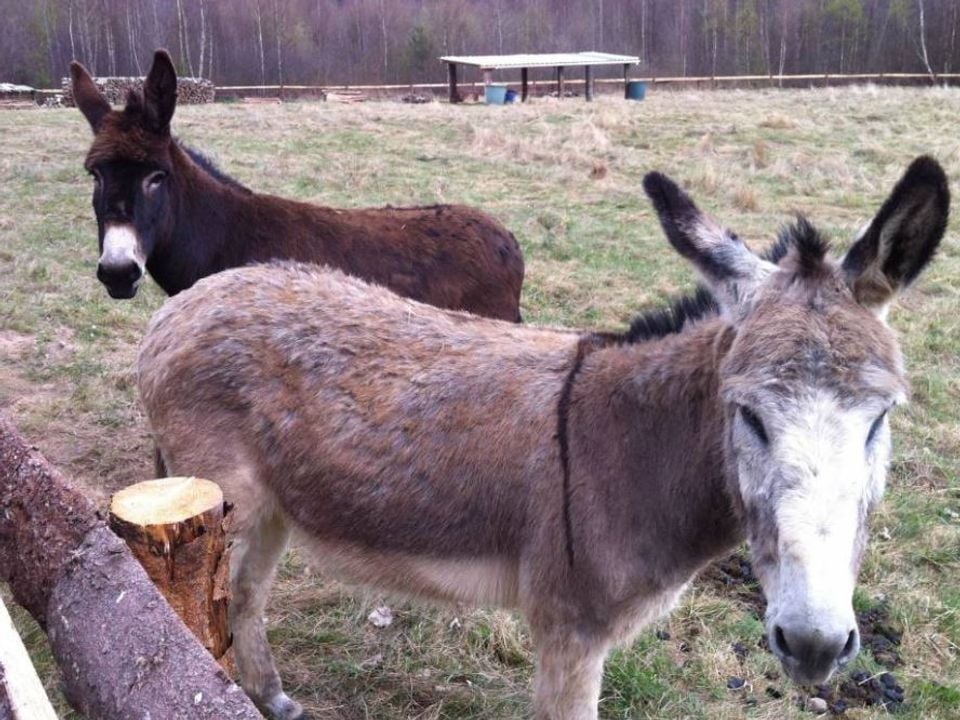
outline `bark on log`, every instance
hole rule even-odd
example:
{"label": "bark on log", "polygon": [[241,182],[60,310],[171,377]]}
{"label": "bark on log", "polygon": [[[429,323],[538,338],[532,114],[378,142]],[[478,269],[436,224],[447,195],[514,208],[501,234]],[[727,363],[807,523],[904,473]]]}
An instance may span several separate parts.
{"label": "bark on log", "polygon": [[205,650],[170,607],[123,542],[110,531],[89,500],[77,491],[0,415],[0,581],[8,581],[16,601],[27,609],[48,632],[54,656],[62,670],[66,697],[77,710],[91,718],[121,720],[132,718],[187,718],[199,720],[230,718],[261,718],[255,707]]}
{"label": "bark on log", "polygon": [[197,478],[176,477],[145,481],[121,490],[112,499],[109,520],[110,527],[127,545],[174,610],[209,652],[230,672],[233,668],[227,656],[231,643],[227,617],[229,565],[224,527],[225,509],[222,491],[215,483]]}

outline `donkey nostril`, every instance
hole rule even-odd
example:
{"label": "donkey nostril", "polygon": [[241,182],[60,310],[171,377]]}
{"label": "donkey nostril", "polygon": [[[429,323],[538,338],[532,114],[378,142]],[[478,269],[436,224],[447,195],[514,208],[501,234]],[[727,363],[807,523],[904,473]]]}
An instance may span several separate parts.
{"label": "donkey nostril", "polygon": [[783,656],[788,657],[792,656],[792,653],[781,626],[777,625],[774,630],[774,643],[777,649]]}
{"label": "donkey nostril", "polygon": [[846,642],[840,654],[838,661],[841,665],[850,661],[856,654],[858,650],[858,639],[856,630],[851,630],[849,634]]}

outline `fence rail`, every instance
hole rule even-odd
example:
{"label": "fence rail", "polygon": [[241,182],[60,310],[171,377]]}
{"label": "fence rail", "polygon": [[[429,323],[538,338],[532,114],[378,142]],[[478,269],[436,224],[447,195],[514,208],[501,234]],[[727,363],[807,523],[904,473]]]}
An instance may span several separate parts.
{"label": "fence rail", "polygon": [[[921,73],[864,73],[846,74],[824,73],[818,74],[684,76],[638,76],[630,79],[645,82],[653,86],[674,86],[717,87],[747,83],[766,83],[772,87],[805,83],[824,85],[855,82],[885,82],[911,84],[960,84],[960,73],[945,73],[932,75]],[[375,92],[434,90],[445,90],[449,86],[445,83],[388,84],[372,85],[331,84],[321,85],[239,85],[217,86],[216,92],[229,94],[270,93],[313,93],[346,91]],[[593,81],[598,85],[622,85],[623,78],[599,78]],[[530,86],[556,86],[556,80],[530,80]],[[36,90],[38,95],[56,95],[62,93],[62,88]],[[584,85],[584,79],[565,79],[565,85]],[[482,87],[482,82],[464,82],[460,87]]]}

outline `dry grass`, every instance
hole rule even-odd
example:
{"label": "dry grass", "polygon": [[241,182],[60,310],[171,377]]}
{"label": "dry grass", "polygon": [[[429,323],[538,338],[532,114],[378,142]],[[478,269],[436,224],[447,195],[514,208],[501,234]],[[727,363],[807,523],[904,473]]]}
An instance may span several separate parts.
{"label": "dry grass", "polygon": [[[498,216],[517,234],[529,261],[523,311],[529,321],[591,326],[621,326],[638,309],[691,286],[692,275],[668,249],[639,185],[646,170],[663,169],[691,188],[702,206],[724,219],[755,247],[764,246],[794,211],[807,212],[842,248],[872,214],[912,156],[928,151],[940,159],[955,182],[960,176],[960,91],[866,88],[816,90],[651,93],[643,104],[603,96],[595,103],[543,101],[508,107],[385,104],[184,107],[174,123],[180,137],[213,155],[227,172],[260,190],[341,206],[451,202],[475,203]],[[149,442],[130,379],[136,343],[162,295],[151,285],[134,303],[111,302],[94,279],[95,227],[81,161],[90,136],[78,112],[67,110],[0,115],[0,408],[11,414],[50,458],[99,498],[150,473]],[[939,260],[891,317],[903,340],[914,388],[913,405],[892,420],[898,442],[888,498],[878,516],[857,602],[868,607],[883,597],[905,631],[899,677],[907,692],[907,718],[960,718],[960,431],[960,252],[955,219]],[[377,631],[365,618],[385,598],[351,591],[313,575],[296,550],[286,559],[268,615],[271,636],[288,689],[321,718],[501,718],[527,715],[531,644],[521,621],[503,611],[423,607],[390,600],[397,618],[390,628]],[[670,635],[645,634],[609,662],[601,714],[606,718],[799,718],[798,689],[776,676],[776,661],[758,646],[763,631],[751,605],[729,589],[700,584],[658,628]],[[20,614],[51,685],[57,683],[37,632]],[[727,690],[731,675],[747,680],[745,691]],[[880,717],[880,709],[850,711],[858,718]],[[879,669],[868,652],[859,661],[869,671]],[[749,651],[741,658],[731,648],[738,641]]]}

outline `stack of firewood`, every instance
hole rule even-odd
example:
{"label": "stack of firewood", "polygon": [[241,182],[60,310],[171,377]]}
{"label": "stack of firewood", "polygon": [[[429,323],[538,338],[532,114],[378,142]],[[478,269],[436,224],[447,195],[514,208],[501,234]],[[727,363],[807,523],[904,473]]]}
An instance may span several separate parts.
{"label": "stack of firewood", "polygon": [[[178,93],[177,104],[198,104],[214,102],[215,86],[211,81],[201,78],[177,78],[177,85]],[[138,77],[98,77],[94,79],[100,90],[111,104],[124,104],[129,89],[142,90],[144,78]],[[71,78],[62,78],[63,104],[71,107],[75,105],[73,97]]]}

